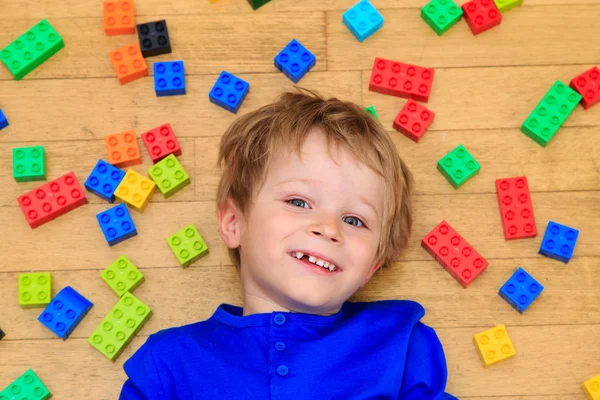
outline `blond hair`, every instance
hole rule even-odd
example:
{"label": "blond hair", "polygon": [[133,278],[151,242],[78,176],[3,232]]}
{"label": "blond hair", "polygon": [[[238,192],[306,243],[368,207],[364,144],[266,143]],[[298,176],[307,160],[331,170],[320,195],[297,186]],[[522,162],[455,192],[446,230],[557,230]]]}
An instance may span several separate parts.
{"label": "blond hair", "polygon": [[[221,138],[217,164],[223,170],[217,193],[217,211],[230,197],[245,217],[254,198],[264,183],[271,158],[278,150],[287,149],[301,158],[301,148],[311,128],[319,127],[325,135],[329,152],[331,156],[331,142],[343,146],[359,161],[383,177],[385,184],[384,208],[380,239],[375,260],[381,260],[382,267],[387,267],[396,260],[407,244],[412,224],[411,197],[412,185],[412,175],[403,161],[389,135],[380,123],[356,104],[332,98],[325,99],[313,91],[297,88],[297,92],[285,92],[273,103],[241,116],[232,123]],[[239,249],[229,249],[230,260],[239,271],[240,265]]]}

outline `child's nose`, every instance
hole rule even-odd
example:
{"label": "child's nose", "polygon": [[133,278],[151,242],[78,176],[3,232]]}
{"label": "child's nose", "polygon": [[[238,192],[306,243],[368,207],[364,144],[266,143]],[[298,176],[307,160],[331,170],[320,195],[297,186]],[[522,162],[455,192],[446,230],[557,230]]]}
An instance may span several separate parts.
{"label": "child's nose", "polygon": [[317,236],[321,236],[326,239],[329,239],[335,242],[341,243],[342,239],[340,229],[340,225],[338,221],[334,218],[330,217],[323,217],[309,227],[312,234]]}

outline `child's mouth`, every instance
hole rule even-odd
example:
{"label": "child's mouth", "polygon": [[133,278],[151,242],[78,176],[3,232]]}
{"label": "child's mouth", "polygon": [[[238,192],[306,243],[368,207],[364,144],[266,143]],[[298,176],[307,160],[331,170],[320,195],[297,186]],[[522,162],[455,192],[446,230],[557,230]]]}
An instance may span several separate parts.
{"label": "child's mouth", "polygon": [[299,252],[293,251],[295,252],[288,253],[299,263],[313,271],[319,273],[323,275],[334,275],[341,272],[341,268],[340,268],[333,264],[326,261],[310,255]]}

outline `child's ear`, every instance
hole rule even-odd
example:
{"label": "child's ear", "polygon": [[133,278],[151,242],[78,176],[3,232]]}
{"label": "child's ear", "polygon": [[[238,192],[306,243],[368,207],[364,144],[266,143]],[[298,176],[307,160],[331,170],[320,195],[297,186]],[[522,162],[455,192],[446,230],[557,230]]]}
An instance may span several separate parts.
{"label": "child's ear", "polygon": [[376,262],[373,265],[370,270],[368,274],[365,278],[365,280],[361,286],[362,287],[371,279],[374,274],[381,266],[383,259],[381,259]]}
{"label": "child's ear", "polygon": [[241,233],[244,221],[241,212],[233,200],[229,196],[217,211],[218,219],[219,232],[223,240],[228,248],[237,248],[240,246],[241,238]]}

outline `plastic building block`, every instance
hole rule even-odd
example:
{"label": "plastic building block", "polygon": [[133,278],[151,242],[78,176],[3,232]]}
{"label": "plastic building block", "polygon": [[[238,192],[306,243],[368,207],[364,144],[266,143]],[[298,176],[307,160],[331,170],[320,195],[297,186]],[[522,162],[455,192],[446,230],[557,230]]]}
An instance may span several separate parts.
{"label": "plastic building block", "polygon": [[521,131],[542,146],[545,147],[561,126],[579,103],[582,96],[559,81],[556,82],[528,117],[521,127]]}
{"label": "plastic building block", "polygon": [[154,70],[154,85],[156,96],[162,96],[185,95],[186,91],[184,71],[184,61],[169,61],[167,62],[155,62],[153,66]]}
{"label": "plastic building block", "polygon": [[460,20],[463,14],[462,9],[452,0],[432,0],[421,9],[421,18],[435,31],[438,36],[440,36],[446,32]]}
{"label": "plastic building block", "polygon": [[245,81],[223,70],[209,93],[209,98],[210,102],[219,106],[233,113],[237,113],[241,105],[249,91],[249,84]]}
{"label": "plastic building block", "polygon": [[468,2],[463,4],[462,7],[465,19],[474,36],[477,35],[494,27],[500,24],[502,19],[502,15],[493,0],[471,0]]}
{"label": "plastic building block", "polygon": [[99,197],[112,203],[115,199],[114,192],[126,173],[102,160],[99,160],[85,182],[84,185],[87,190],[99,196]]}
{"label": "plastic building block", "polygon": [[291,80],[295,83],[297,83],[313,68],[316,63],[316,57],[299,42],[295,39],[292,40],[274,59],[275,67]]}
{"label": "plastic building block", "polygon": [[494,0],[494,1],[500,12],[505,12],[515,7],[521,6],[523,2],[523,0]]}
{"label": "plastic building block", "polygon": [[122,203],[96,215],[98,222],[108,244],[112,246],[132,237],[137,235],[137,231],[129,212],[125,204]]}
{"label": "plastic building block", "polygon": [[471,155],[462,144],[461,144],[438,161],[437,168],[453,187],[457,189],[463,185],[480,171],[480,165]]}
{"label": "plastic building block", "polygon": [[182,266],[186,267],[208,253],[208,247],[193,224],[191,224],[166,239],[169,246]]}
{"label": "plastic building block", "polygon": [[540,248],[539,253],[547,257],[566,263],[568,263],[572,257],[577,242],[579,231],[576,229],[550,221],[549,222]]}
{"label": "plastic building block", "polygon": [[364,112],[365,111],[372,115],[375,119],[379,119],[376,111],[373,105],[368,107],[364,108]]}
{"label": "plastic building block", "polygon": [[155,190],[156,184],[151,180],[143,176],[136,171],[129,168],[124,178],[116,189],[115,194],[116,197],[132,206],[135,210],[142,212],[146,206]]}
{"label": "plastic building block", "polygon": [[1,328],[0,331],[0,340],[2,340],[5,336],[5,334],[3,330]]}
{"label": "plastic building block", "polygon": [[418,66],[380,58],[375,58],[369,85],[369,90],[380,93],[405,98],[411,98],[417,101],[427,102],[429,97],[434,76],[434,70],[429,68],[425,68]]}
{"label": "plastic building block", "polygon": [[46,180],[45,157],[44,146],[31,146],[33,147],[14,148],[12,153],[13,157],[13,176],[16,181],[19,182]]}
{"label": "plastic building block", "polygon": [[16,79],[19,80],[47,60],[65,46],[62,38],[48,22],[46,19],[43,19],[17,39],[0,51],[0,58]]}
{"label": "plastic building block", "polygon": [[181,148],[170,124],[167,123],[142,134],[141,137],[153,162],[156,163],[170,154],[174,154],[176,156],[180,156],[182,153]]}
{"label": "plastic building block", "polygon": [[142,163],[139,147],[136,138],[135,131],[131,130],[125,132],[106,135],[104,139],[107,150],[109,163],[116,167],[123,168]]}
{"label": "plastic building block", "polygon": [[255,10],[271,1],[269,0],[248,0],[249,3],[252,7]]}
{"label": "plastic building block", "polygon": [[161,20],[137,25],[137,28],[139,40],[139,44],[143,57],[148,57],[171,53],[171,47],[166,20]]}
{"label": "plastic building block", "polygon": [[39,321],[54,333],[62,340],[66,340],[92,307],[94,305],[70,286],[66,286],[54,297],[49,305],[45,309],[38,318]]}
{"label": "plastic building block", "polygon": [[21,376],[14,381],[6,388],[0,392],[0,400],[22,400],[26,399],[31,400],[46,400],[51,399],[52,395],[32,369],[29,369]]}
{"label": "plastic building block", "polygon": [[78,207],[87,203],[87,199],[83,190],[74,173],[70,172],[65,175],[47,183],[25,194],[18,197],[17,200],[28,223],[32,229],[50,221]]}
{"label": "plastic building block", "polygon": [[115,292],[119,297],[128,292],[132,292],[144,282],[144,275],[126,256],[122,255],[109,266],[101,272],[101,277]]}
{"label": "plastic building block", "polygon": [[423,238],[421,244],[436,261],[442,266],[465,288],[488,267],[488,261],[484,258],[444,220],[439,224]]}
{"label": "plastic building block", "polygon": [[537,236],[537,232],[527,179],[525,176],[509,178],[496,179],[496,187],[497,195],[504,232],[505,239],[507,240],[533,237]]}
{"label": "plastic building block", "polygon": [[528,273],[523,268],[519,267],[515,272],[500,289],[498,294],[514,308],[520,313],[524,312],[539,295],[543,291],[544,287]]}
{"label": "plastic building block", "polygon": [[7,119],[2,110],[1,108],[0,110],[0,130],[8,126],[9,124],[8,120]]}
{"label": "plastic building block", "polygon": [[506,325],[502,324],[480,333],[474,335],[474,342],[477,348],[484,367],[486,367],[503,360],[513,357],[516,353],[505,326]]}
{"label": "plastic building block", "polygon": [[367,0],[360,0],[359,2],[345,12],[342,19],[344,24],[356,38],[360,42],[362,42],[382,27],[384,22],[384,18],[372,4]]}
{"label": "plastic building block", "polygon": [[167,199],[190,183],[190,177],[173,154],[171,154],[147,170],[150,177],[155,181],[158,188]]}
{"label": "plastic building block", "polygon": [[584,392],[587,394],[590,400],[600,400],[600,374],[595,376],[584,382],[583,387]]}
{"label": "plastic building block", "polygon": [[19,305],[23,308],[33,308],[44,307],[48,305],[52,298],[52,277],[50,273],[46,272],[44,273],[25,273],[19,274]]}
{"label": "plastic building block", "polygon": [[136,30],[135,21],[135,12],[133,0],[103,0],[103,16],[104,30],[107,36],[120,35],[135,34]]}
{"label": "plastic building block", "polygon": [[87,341],[102,354],[113,361],[117,358],[149,319],[152,314],[152,310],[133,295],[127,292],[121,296],[119,300],[109,313],[98,326]]}
{"label": "plastic building block", "polygon": [[424,106],[410,99],[409,99],[396,117],[393,122],[393,127],[398,131],[417,143],[420,142],[419,141],[433,121],[435,114]]}
{"label": "plastic building block", "polygon": [[110,52],[109,55],[119,82],[122,85],[148,75],[148,68],[144,58],[142,56],[139,45],[136,42],[131,44]]}
{"label": "plastic building block", "polygon": [[581,103],[583,108],[587,109],[600,101],[600,69],[596,66],[573,78],[570,83],[570,87],[579,93],[582,97]]}

